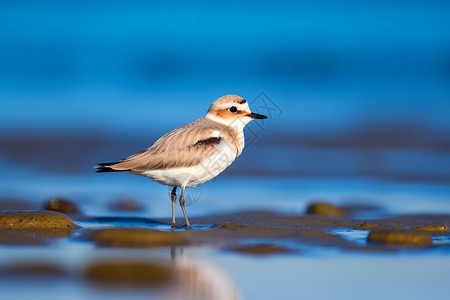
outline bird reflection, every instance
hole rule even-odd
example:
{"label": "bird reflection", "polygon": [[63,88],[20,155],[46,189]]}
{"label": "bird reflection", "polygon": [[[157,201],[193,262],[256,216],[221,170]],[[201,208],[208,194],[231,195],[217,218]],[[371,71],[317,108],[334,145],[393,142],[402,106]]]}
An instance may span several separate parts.
{"label": "bird reflection", "polygon": [[231,278],[216,266],[203,260],[197,258],[193,259],[184,253],[185,247],[179,247],[173,246],[170,251],[171,255],[171,262],[178,283],[176,289],[171,289],[166,296],[170,299],[186,299],[219,300],[223,299],[230,300],[235,300],[242,299]]}

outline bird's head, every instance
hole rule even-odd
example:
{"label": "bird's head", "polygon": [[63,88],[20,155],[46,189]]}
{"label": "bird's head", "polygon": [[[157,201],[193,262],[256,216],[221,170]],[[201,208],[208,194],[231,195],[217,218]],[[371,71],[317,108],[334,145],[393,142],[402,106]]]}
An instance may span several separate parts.
{"label": "bird's head", "polygon": [[211,119],[222,124],[235,127],[243,127],[251,121],[255,119],[266,119],[267,116],[251,112],[248,104],[246,100],[240,96],[234,95],[227,95],[218,99],[212,103],[207,113],[206,117]]}

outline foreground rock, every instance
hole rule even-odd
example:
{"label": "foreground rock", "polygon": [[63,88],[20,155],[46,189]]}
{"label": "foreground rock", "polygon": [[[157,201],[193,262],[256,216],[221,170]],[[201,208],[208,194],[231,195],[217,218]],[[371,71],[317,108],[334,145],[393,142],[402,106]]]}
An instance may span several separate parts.
{"label": "foreground rock", "polygon": [[74,228],[75,226],[72,220],[68,217],[63,214],[57,212],[42,210],[38,210],[36,211],[18,211],[0,212],[0,229],[17,230],[69,230]]}

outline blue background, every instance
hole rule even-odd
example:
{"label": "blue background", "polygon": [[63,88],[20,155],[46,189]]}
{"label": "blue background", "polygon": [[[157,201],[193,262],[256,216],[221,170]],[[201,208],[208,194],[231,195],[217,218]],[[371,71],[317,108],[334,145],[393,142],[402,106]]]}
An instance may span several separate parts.
{"label": "blue background", "polygon": [[[0,154],[5,164],[55,172],[90,172],[92,165],[99,161],[116,160],[148,147],[160,136],[169,130],[203,116],[212,101],[225,94],[238,94],[253,102],[262,90],[276,109],[271,119],[257,125],[251,123],[256,138],[245,157],[225,174],[266,174],[280,176],[368,177],[450,183],[450,100],[450,3],[446,1],[322,1],[300,1],[231,1],[216,3],[174,1],[161,3],[145,1],[1,1],[0,9]],[[257,101],[253,109],[261,113],[270,113]]]}

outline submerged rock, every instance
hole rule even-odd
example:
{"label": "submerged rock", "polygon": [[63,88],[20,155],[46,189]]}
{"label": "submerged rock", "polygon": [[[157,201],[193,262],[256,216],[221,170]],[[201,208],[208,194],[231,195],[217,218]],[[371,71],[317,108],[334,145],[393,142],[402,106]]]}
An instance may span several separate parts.
{"label": "submerged rock", "polygon": [[420,232],[405,231],[399,230],[374,230],[369,233],[368,238],[367,237],[368,242],[388,244],[393,244],[411,246],[430,246],[432,242],[431,238],[428,234]]}
{"label": "submerged rock", "polygon": [[347,211],[329,203],[323,202],[313,202],[308,206],[307,210],[307,214],[314,215],[318,215],[332,217],[344,217],[348,215],[348,211]]}
{"label": "submerged rock", "polygon": [[60,230],[64,229],[65,230],[74,228],[75,226],[72,220],[68,217],[63,214],[57,212],[42,210],[36,211],[18,211],[0,212],[0,229],[23,230],[46,230],[53,229]]}
{"label": "submerged rock", "polygon": [[164,246],[184,245],[189,243],[189,241],[183,234],[176,232],[164,232],[140,228],[106,228],[104,229],[95,230],[89,234],[91,234],[92,240],[102,246],[113,247],[118,247],[141,248]]}
{"label": "submerged rock", "polygon": [[133,284],[158,285],[167,283],[173,280],[174,276],[172,269],[161,265],[144,262],[105,262],[101,263],[96,263],[88,267],[85,273],[85,277],[89,280],[101,283],[110,283],[114,284],[118,283]]}
{"label": "submerged rock", "polygon": [[66,214],[75,214],[80,213],[78,206],[74,203],[66,199],[60,198],[52,198],[45,203],[44,204],[44,209],[47,210],[51,211],[55,211]]}
{"label": "submerged rock", "polygon": [[143,211],[144,209],[134,198],[130,197],[127,197],[120,199],[109,206],[110,211],[120,211],[118,212],[124,211],[135,212],[139,211]]}
{"label": "submerged rock", "polygon": [[280,246],[274,245],[261,244],[257,245],[249,245],[239,246],[232,248],[228,250],[235,251],[241,253],[253,255],[262,255],[260,256],[267,255],[278,254],[291,252],[291,250],[287,248]]}

